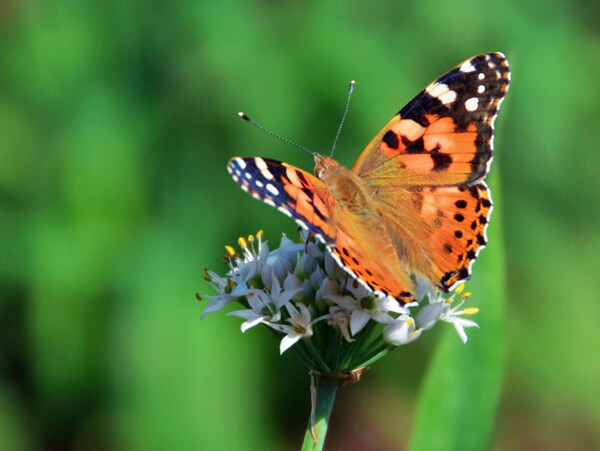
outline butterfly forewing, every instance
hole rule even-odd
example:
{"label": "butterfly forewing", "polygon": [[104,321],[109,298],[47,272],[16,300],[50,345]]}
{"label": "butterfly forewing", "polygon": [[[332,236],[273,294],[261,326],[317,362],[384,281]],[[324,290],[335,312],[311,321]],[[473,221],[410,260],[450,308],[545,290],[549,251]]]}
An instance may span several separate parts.
{"label": "butterfly forewing", "polygon": [[353,169],[369,183],[377,184],[382,179],[388,178],[392,172],[401,176],[407,185],[446,186],[472,183],[483,178],[487,174],[492,155],[492,139],[494,122],[500,104],[507,90],[510,76],[508,64],[502,53],[488,53],[471,58],[453,69],[429,85],[401,110],[370,143],[359,157]]}
{"label": "butterfly forewing", "polygon": [[254,197],[276,208],[288,216],[292,217],[296,222],[321,238],[323,242],[331,244],[335,241],[336,229],[334,205],[335,201],[325,185],[314,176],[293,166],[274,160],[255,157],[237,157],[231,159],[227,166],[227,170],[240,187]]}

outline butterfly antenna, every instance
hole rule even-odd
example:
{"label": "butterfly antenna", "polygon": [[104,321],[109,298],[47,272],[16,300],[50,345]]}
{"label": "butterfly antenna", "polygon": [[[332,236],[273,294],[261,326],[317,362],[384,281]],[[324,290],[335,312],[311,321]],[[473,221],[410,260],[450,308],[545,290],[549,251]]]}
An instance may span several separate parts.
{"label": "butterfly antenna", "polygon": [[331,153],[331,157],[333,157],[333,154],[335,149],[345,121],[348,112],[352,94],[354,89],[355,83],[354,79],[350,83],[348,95],[344,113],[340,124],[333,144]]}
{"label": "butterfly antenna", "polygon": [[309,153],[312,155],[316,155],[316,153],[307,148],[276,134],[265,128],[251,119],[243,112],[238,112],[238,116],[247,121],[251,124],[256,127],[260,130],[277,139]]}

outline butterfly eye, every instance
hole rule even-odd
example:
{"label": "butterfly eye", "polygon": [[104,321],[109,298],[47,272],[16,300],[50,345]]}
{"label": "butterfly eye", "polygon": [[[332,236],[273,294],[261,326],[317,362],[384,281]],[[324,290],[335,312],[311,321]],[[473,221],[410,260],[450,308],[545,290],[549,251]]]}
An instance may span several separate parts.
{"label": "butterfly eye", "polygon": [[322,174],[324,169],[323,165],[320,162],[315,168],[315,173],[318,178],[321,179]]}
{"label": "butterfly eye", "polygon": [[315,157],[315,167],[314,171],[316,176],[320,179],[322,178],[322,175],[325,168],[324,164],[322,159]]}
{"label": "butterfly eye", "polygon": [[322,180],[324,175],[324,173],[327,169],[331,167],[332,158],[324,157],[316,153],[314,157],[315,163],[315,168],[314,172],[317,177]]}

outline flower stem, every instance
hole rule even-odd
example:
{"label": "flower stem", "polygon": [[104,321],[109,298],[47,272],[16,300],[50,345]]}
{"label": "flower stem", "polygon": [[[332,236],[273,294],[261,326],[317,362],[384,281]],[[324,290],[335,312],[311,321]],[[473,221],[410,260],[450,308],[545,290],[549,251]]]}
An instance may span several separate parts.
{"label": "flower stem", "polygon": [[387,344],[383,344],[372,353],[370,357],[366,360],[368,356],[363,356],[355,361],[356,365],[359,365],[364,368],[370,365],[379,359],[387,354],[395,348]]}
{"label": "flower stem", "polygon": [[314,346],[310,339],[304,341],[307,349],[312,358],[317,362],[321,371],[327,372],[331,371],[330,367],[327,364],[322,358],[318,350]]}
{"label": "flower stem", "polygon": [[340,382],[338,378],[326,377],[311,372],[311,400],[312,408],[302,447],[302,451],[321,451],[323,447],[327,431],[329,420],[338,386]]}

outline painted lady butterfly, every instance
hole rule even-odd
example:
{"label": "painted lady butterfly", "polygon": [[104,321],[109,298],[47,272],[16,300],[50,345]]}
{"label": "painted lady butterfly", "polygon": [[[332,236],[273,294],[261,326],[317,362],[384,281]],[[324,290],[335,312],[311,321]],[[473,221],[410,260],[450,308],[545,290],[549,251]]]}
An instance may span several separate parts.
{"label": "painted lady butterfly", "polygon": [[286,163],[255,157],[238,157],[230,160],[226,169],[243,190],[286,214],[318,237],[345,270],[377,294],[392,296],[403,304],[414,301],[415,285],[411,275],[419,275],[446,292],[470,277],[472,264],[486,243],[486,231],[492,208],[489,189],[483,180],[488,173],[492,158],[494,121],[509,84],[510,74],[506,57],[500,53],[488,53],[473,57],[450,71],[428,86],[404,107],[375,137],[360,155],[350,171],[331,158],[315,155],[315,176]]}

